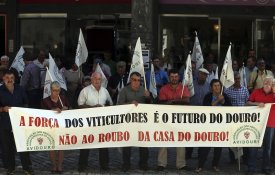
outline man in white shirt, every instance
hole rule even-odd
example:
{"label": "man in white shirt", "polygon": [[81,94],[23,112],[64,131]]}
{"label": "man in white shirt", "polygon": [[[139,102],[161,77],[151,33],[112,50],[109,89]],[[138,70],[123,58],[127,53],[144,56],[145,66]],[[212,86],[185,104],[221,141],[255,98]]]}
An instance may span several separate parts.
{"label": "man in white shirt", "polygon": [[[78,98],[78,102],[79,108],[86,108],[101,107],[109,105],[113,105],[112,99],[111,98],[107,89],[101,86],[101,74],[97,72],[94,72],[91,76],[91,85],[86,87],[82,89]],[[107,170],[109,169],[108,165],[109,159],[108,149],[106,148],[102,148],[100,149],[99,150],[99,154],[100,168],[103,170]],[[79,166],[78,170],[81,172],[86,170],[88,163],[89,150],[87,149],[81,149],[80,151],[79,162]]]}

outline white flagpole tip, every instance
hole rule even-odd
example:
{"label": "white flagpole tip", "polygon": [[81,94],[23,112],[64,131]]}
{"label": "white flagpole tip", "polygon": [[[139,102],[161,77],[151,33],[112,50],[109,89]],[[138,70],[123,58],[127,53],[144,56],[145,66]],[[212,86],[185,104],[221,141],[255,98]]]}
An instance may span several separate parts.
{"label": "white flagpole tip", "polygon": [[195,36],[197,36],[197,31],[193,31],[195,32]]}
{"label": "white flagpole tip", "polygon": [[230,45],[232,45],[232,42],[230,42]]}

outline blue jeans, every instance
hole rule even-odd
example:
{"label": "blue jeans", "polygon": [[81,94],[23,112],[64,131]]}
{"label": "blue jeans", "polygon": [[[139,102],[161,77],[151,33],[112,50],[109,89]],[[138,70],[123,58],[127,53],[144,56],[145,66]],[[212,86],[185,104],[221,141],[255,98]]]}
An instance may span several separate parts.
{"label": "blue jeans", "polygon": [[[271,128],[267,127],[265,131],[263,142],[263,156],[262,169],[265,171],[272,171],[271,155],[272,145],[272,141],[274,132],[274,128]],[[248,171],[252,172],[256,172],[257,168],[257,154],[258,148],[247,148],[249,149],[248,164]]]}

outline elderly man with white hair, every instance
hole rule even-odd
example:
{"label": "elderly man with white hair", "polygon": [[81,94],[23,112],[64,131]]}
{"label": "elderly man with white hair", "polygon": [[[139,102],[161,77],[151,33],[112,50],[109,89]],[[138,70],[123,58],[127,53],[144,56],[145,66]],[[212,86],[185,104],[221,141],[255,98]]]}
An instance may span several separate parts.
{"label": "elderly man with white hair", "polygon": [[9,57],[6,55],[2,55],[4,56],[1,56],[0,62],[1,66],[5,66],[3,67],[7,68],[9,67]]}
{"label": "elderly man with white hair", "polygon": [[1,55],[0,61],[0,65],[1,69],[9,69],[14,73],[15,79],[15,83],[18,84],[19,84],[20,80],[19,74],[21,73],[22,75],[22,72],[18,72],[15,68],[11,67],[10,68],[9,62],[10,60],[8,56],[7,55],[3,55],[2,57]]}
{"label": "elderly man with white hair", "polygon": [[[275,106],[273,105],[272,104],[268,118],[264,137],[263,142],[263,158],[262,169],[264,174],[268,175],[272,174],[271,152],[272,146],[272,140],[274,132],[275,124]],[[273,77],[267,76],[266,78],[265,76],[263,83],[263,87],[258,89],[255,89],[250,96],[247,103],[249,105],[256,105],[260,107],[264,107],[265,103],[275,103],[275,98],[274,94],[275,92],[275,88],[272,88],[273,84]],[[255,173],[257,173],[257,148],[249,148],[248,165],[248,170],[247,174],[251,175]]]}
{"label": "elderly man with white hair", "polygon": [[[88,86],[82,89],[78,98],[78,102],[79,108],[85,108],[102,107],[108,105],[113,105],[112,99],[111,98],[107,89],[101,86],[101,82],[102,80],[101,74],[97,72],[94,72],[91,76],[91,85]],[[100,168],[103,170],[107,170],[109,169],[108,165],[109,161],[109,156],[108,149],[106,148],[103,148],[99,149],[99,154]],[[78,170],[81,172],[86,170],[88,163],[89,150],[87,149],[81,149],[80,151],[79,162],[79,166]]]}

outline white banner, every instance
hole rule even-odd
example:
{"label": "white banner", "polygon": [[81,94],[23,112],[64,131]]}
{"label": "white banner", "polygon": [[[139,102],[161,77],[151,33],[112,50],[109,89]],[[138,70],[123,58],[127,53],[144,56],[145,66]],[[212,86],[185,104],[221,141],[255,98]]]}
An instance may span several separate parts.
{"label": "white banner", "polygon": [[151,62],[150,77],[150,81],[149,90],[152,94],[153,98],[156,98],[157,96],[157,91],[156,82],[155,75],[154,66]]}
{"label": "white banner", "polygon": [[88,50],[83,36],[81,28],[80,30],[78,42],[76,53],[75,62],[78,67],[79,67],[84,63],[86,62],[88,55]]}
{"label": "white banner", "polygon": [[[146,82],[145,79],[144,66],[142,52],[140,37],[139,37],[136,43],[135,49],[133,55],[130,69],[129,76],[127,82],[128,84],[130,81],[130,76],[132,72],[136,72],[140,73],[142,78],[144,78],[144,83]],[[147,85],[143,86],[146,87],[146,86]]]}
{"label": "white banner", "polygon": [[95,72],[97,72],[101,74],[101,87],[102,85],[105,89],[106,87],[107,89],[108,81],[99,64],[98,62],[96,66]]}
{"label": "white banner", "polygon": [[25,64],[23,58],[23,56],[25,52],[24,48],[21,46],[15,58],[12,63],[11,67],[12,67],[16,69],[20,76],[22,76],[24,70]]}
{"label": "white banner", "polygon": [[55,111],[12,107],[9,111],[17,149],[18,152],[27,151],[60,150],[111,147],[139,146],[137,147],[261,147],[262,141],[271,104],[267,104],[262,108],[256,106],[250,107],[222,107],[188,106],[158,105],[146,104],[139,104],[138,106],[132,105],[126,105],[69,110],[57,114]]}
{"label": "white banner", "polygon": [[45,79],[44,87],[43,94],[43,99],[46,98],[51,95],[51,92],[50,85],[52,82],[51,76],[49,72],[48,67],[47,69]]}
{"label": "white banner", "polygon": [[228,88],[234,84],[234,74],[232,66],[231,49],[231,43],[228,49],[224,62],[220,77],[220,81],[221,81],[224,87]]}
{"label": "white banner", "polygon": [[201,48],[197,34],[196,30],[195,33],[195,40],[192,53],[192,60],[196,62],[196,69],[199,69],[203,63],[204,61],[204,60]]}
{"label": "white banner", "polygon": [[[191,56],[189,53],[186,61],[186,67],[184,75],[183,85],[185,85],[189,88],[188,89],[190,96],[191,97],[195,95],[193,83],[192,65],[191,64]],[[184,90],[183,88],[182,92]]]}
{"label": "white banner", "polygon": [[62,89],[67,90],[67,86],[63,76],[60,72],[54,60],[51,55],[50,53],[49,55],[49,75],[51,76],[51,80],[54,81],[58,81],[59,85],[60,83],[61,88],[64,88]]}

